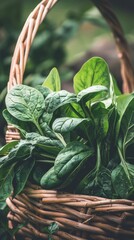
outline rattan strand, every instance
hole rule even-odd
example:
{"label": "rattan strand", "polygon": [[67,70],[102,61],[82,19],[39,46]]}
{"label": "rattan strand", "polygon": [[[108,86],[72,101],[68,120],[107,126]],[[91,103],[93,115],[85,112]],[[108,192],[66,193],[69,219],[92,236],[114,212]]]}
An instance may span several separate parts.
{"label": "rattan strand", "polygon": [[[88,233],[88,236],[92,235],[92,239],[106,239],[106,237],[113,237],[110,239],[119,239],[123,236],[127,237],[127,239],[131,239],[134,235],[134,226],[133,222],[134,218],[134,202],[129,200],[118,199],[114,200],[99,198],[93,196],[75,195],[70,194],[71,198],[67,198],[68,194],[60,193],[55,191],[52,194],[51,191],[43,190],[42,196],[38,202],[36,197],[37,191],[39,191],[39,195],[41,190],[35,190],[36,192],[35,196],[31,198],[27,191],[21,194],[14,199],[10,198],[7,199],[7,203],[11,210],[8,216],[9,219],[15,222],[24,222],[28,220],[29,224],[25,227],[20,230],[18,234],[24,234],[29,233],[31,237],[35,235],[43,239],[47,239],[45,234],[40,232],[40,226],[47,226],[53,222],[57,222],[61,230],[60,233],[61,235],[62,231],[65,235],[63,239],[80,239],[76,237],[76,233],[70,235],[70,231],[77,230],[83,234]],[[84,208],[84,212],[80,212],[80,208]],[[73,200],[72,204],[68,204],[70,200],[74,199]],[[79,238],[82,239],[89,239],[87,238]],[[31,231],[32,227],[34,230]]]}

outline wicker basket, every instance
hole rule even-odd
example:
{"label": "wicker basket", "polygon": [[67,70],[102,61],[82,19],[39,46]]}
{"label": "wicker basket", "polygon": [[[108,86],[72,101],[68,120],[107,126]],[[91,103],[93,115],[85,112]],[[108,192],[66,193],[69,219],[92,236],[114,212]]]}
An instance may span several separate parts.
{"label": "wicker basket", "polygon": [[[9,227],[12,228],[20,223],[24,223],[24,225],[18,232],[14,239],[18,237],[22,236],[22,239],[48,239],[48,235],[41,230],[46,226],[48,226],[53,222],[57,222],[60,228],[53,236],[53,240],[60,240],[64,239],[75,240],[85,240],[89,239],[100,240],[127,240],[134,240],[134,201],[119,199],[105,199],[100,197],[92,196],[78,195],[59,192],[52,190],[45,190],[38,186],[28,183],[27,185],[22,193],[13,199],[11,197],[7,199],[7,204],[11,210],[8,215],[9,223]],[[10,77],[8,84],[8,90],[10,90],[15,84],[21,84],[23,80],[23,76],[30,48],[39,26],[49,11],[58,0],[43,0],[30,15],[27,20],[21,33],[17,43],[12,61]],[[116,17],[110,8],[108,2],[105,0],[99,0],[101,1],[94,0],[94,2],[108,22],[110,26],[114,36],[118,52],[118,56],[121,63],[121,71],[123,82],[123,92],[131,92],[134,88],[134,75],[129,58],[127,44],[120,25]],[[15,139],[19,139],[19,133],[12,126],[8,126],[6,137],[7,142],[11,141]]]}

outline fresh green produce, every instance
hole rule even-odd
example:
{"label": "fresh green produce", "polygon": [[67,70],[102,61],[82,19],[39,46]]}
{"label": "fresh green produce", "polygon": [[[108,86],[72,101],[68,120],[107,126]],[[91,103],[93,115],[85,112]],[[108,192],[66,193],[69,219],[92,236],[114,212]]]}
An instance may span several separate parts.
{"label": "fresh green produce", "polygon": [[34,88],[24,85],[20,85],[13,87],[7,95],[6,100],[6,108],[3,114],[8,123],[14,125],[20,132],[21,140],[10,143],[0,149],[0,209],[4,208],[6,198],[13,193],[14,197],[22,191],[28,181],[39,184],[44,188],[49,189],[58,189],[64,191],[69,191],[76,193],[101,196],[108,198],[134,198],[134,97],[134,93],[128,94],[121,94],[114,80],[109,71],[107,64],[102,58],[94,57],[87,61],[80,70],[74,77],[74,94],[65,90],[61,90],[60,78],[56,68],[53,69],[45,80],[42,86],[38,86]]}

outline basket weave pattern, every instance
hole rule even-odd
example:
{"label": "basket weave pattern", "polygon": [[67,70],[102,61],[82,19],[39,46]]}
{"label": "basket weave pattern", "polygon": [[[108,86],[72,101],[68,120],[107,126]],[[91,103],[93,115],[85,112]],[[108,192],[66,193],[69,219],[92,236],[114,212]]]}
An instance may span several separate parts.
{"label": "basket weave pattern", "polygon": [[106,240],[123,239],[134,239],[134,202],[127,200],[116,200],[106,199],[99,197],[91,196],[60,193],[56,191],[52,190],[44,190],[36,186],[29,184],[25,189],[23,193],[18,196],[14,199],[8,198],[7,203],[11,210],[8,215],[11,225],[16,223],[29,222],[20,231],[19,229],[19,234],[23,236],[29,236],[31,240],[35,236],[41,239],[48,239],[48,235],[42,232],[43,227],[47,226],[53,222],[57,222],[60,228],[60,231],[57,231],[53,236],[54,240],[66,239],[83,240],[92,239],[97,240],[101,240],[108,239]]}
{"label": "basket weave pattern", "polygon": [[[18,196],[13,199],[11,197],[7,199],[7,204],[11,210],[8,215],[9,223],[9,227],[12,228],[19,223],[24,223],[24,226],[19,230],[18,235],[22,235],[24,240],[33,239],[48,239],[48,235],[43,230],[45,226],[49,226],[53,222],[57,222],[60,228],[53,236],[53,240],[60,240],[64,239],[75,240],[121,240],[134,240],[134,201],[119,199],[121,200],[108,199],[92,196],[78,195],[59,192],[52,190],[43,190],[41,187],[28,183],[23,192]],[[29,51],[37,31],[40,25],[50,10],[58,0],[43,0],[34,10],[29,16],[23,28],[18,40],[14,53],[11,66],[9,82],[8,83],[8,91],[14,86],[23,82],[23,77],[28,57]],[[93,1],[100,10],[102,14],[106,19],[112,30],[115,40],[118,54],[121,64],[121,73],[122,75],[124,92],[131,92],[134,88],[134,75],[129,58],[127,44],[120,25],[117,19],[111,10],[106,0],[97,1],[93,0]],[[20,138],[18,131],[11,126],[8,126],[6,137],[7,142]]]}

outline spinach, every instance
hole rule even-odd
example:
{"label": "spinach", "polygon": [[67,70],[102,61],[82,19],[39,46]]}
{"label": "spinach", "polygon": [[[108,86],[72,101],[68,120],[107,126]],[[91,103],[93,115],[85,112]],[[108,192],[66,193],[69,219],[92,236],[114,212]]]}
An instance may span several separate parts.
{"label": "spinach", "polygon": [[89,120],[85,118],[81,119],[82,118],[73,118],[61,117],[63,118],[58,118],[53,122],[53,126],[52,127],[55,132],[61,133],[65,133],[69,132],[73,130],[84,122],[88,122]]}
{"label": "spinach", "polygon": [[71,142],[71,143],[67,145],[66,146],[63,150],[60,151],[55,160],[54,168],[55,172],[56,173],[58,177],[63,179],[65,178],[73,171],[80,166],[82,162],[84,165],[84,163],[87,159],[89,156],[93,155],[93,149],[91,149],[85,145],[79,142],[75,142]]}
{"label": "spinach", "polygon": [[0,156],[2,156],[7,155],[10,151],[11,149],[12,151],[12,147],[13,148],[17,145],[19,141],[12,141],[12,142],[5,144],[2,148],[1,146],[0,152]]}
{"label": "spinach", "polygon": [[57,223],[56,222],[52,222],[49,226],[41,229],[42,232],[48,233],[48,240],[53,240],[52,235],[58,231],[59,229],[59,227]]}
{"label": "spinach", "polygon": [[97,85],[96,86],[92,86],[83,90],[78,93],[77,98],[77,102],[86,102],[90,100],[95,101],[100,100],[106,97],[107,96],[107,92],[108,90],[105,86]]}
{"label": "spinach", "polygon": [[96,168],[89,172],[82,180],[78,185],[76,191],[78,193],[80,193],[88,195],[92,195],[104,197],[108,197],[111,198],[112,196],[112,188],[111,175],[110,171],[106,168],[102,166],[102,167],[98,169]]}
{"label": "spinach", "polygon": [[[120,159],[120,164],[113,170],[112,175],[112,179],[116,194],[118,190],[118,192],[119,196],[125,198],[129,198],[133,195],[134,197],[134,165],[128,162],[129,159],[127,159],[126,152],[127,148],[130,147],[130,149],[134,147],[134,100],[134,96],[130,95],[129,99],[128,96],[124,96],[119,99],[118,100],[118,108],[121,112],[120,117],[118,121],[117,126],[118,127],[120,122],[119,137],[117,143],[117,148]],[[124,102],[127,103],[122,110],[122,108],[120,100],[124,100],[125,99],[123,98],[128,99]],[[118,187],[120,183],[120,189],[119,191]],[[133,156],[129,156],[132,158],[133,160]],[[132,159],[132,163],[134,163],[133,161]]]}
{"label": "spinach", "polygon": [[56,188],[62,183],[62,179],[58,178],[57,174],[55,173],[54,166],[48,170],[42,177],[40,181],[41,186],[45,188],[46,189],[51,189]]}
{"label": "spinach", "polygon": [[74,80],[74,89],[76,94],[77,94],[82,90],[86,89],[91,86],[98,85],[98,84],[101,85],[106,86],[109,90],[110,82],[110,78],[108,66],[106,62],[101,58],[97,57],[93,57],[85,63],[83,65],[79,72],[75,75]]}
{"label": "spinach", "polygon": [[53,91],[60,91],[61,89],[61,82],[59,74],[56,68],[53,68],[46,79],[45,80],[43,84],[44,87],[47,87]]}
{"label": "spinach", "polygon": [[28,179],[29,176],[32,170],[34,165],[35,165],[35,161],[32,159],[27,159],[27,161],[23,162],[15,167],[15,171],[13,184],[14,188],[14,196],[18,195],[24,188]]}
{"label": "spinach", "polygon": [[85,194],[89,194],[111,198],[134,198],[134,161],[133,157],[134,141],[134,94],[121,94],[114,79],[110,73],[107,63],[101,58],[95,57],[87,61],[80,70],[74,77],[74,94],[65,90],[61,90],[61,83],[58,70],[54,67],[42,85],[34,88],[23,85],[16,86],[7,94],[6,101],[6,108],[3,114],[8,123],[16,127],[20,132],[22,139],[5,145],[0,150],[0,208],[4,209],[6,198],[13,193],[14,197],[22,191],[28,181],[39,184],[44,188],[49,189],[57,189]]}
{"label": "spinach", "polygon": [[[134,110],[133,108],[134,104],[134,95],[133,93],[131,94],[125,94],[121,95],[118,97],[117,98],[117,110],[119,117],[119,119],[116,126],[116,136],[118,137],[119,132],[122,125],[122,121],[123,117],[125,114],[125,113],[127,110],[127,108],[129,112],[130,110],[130,112]],[[129,118],[129,115],[128,116]]]}
{"label": "spinach", "polygon": [[19,120],[10,114],[6,108],[3,112],[3,115],[6,120],[8,123],[9,124],[13,126],[18,129],[21,133],[21,134],[24,138],[26,134],[28,132],[34,131],[37,132],[35,131],[39,132],[38,131],[33,123]]}
{"label": "spinach", "polygon": [[38,122],[39,118],[43,112],[44,106],[44,99],[42,94],[36,89],[23,85],[16,85],[18,86],[13,87],[6,97],[6,104],[8,112],[14,117],[22,121],[28,121],[33,122],[39,131],[40,132],[42,133]]}
{"label": "spinach", "polygon": [[76,95],[74,93],[70,93],[65,90],[60,90],[62,91],[54,92],[53,92],[48,95],[45,100],[45,106],[46,112],[48,112],[50,114],[54,112],[54,111],[60,107],[70,103],[76,102]]}
{"label": "spinach", "polygon": [[[10,164],[6,164],[0,167],[0,194],[1,192],[0,197],[0,202],[4,202],[8,196],[11,195],[12,191],[13,191],[13,187],[12,183],[14,178],[14,165],[16,164],[8,165]],[[3,208],[3,204],[5,203],[3,203],[1,207],[2,208]]]}
{"label": "spinach", "polygon": [[116,194],[120,196],[122,198],[133,198],[134,196],[134,165],[131,164],[124,161],[125,162],[121,162],[112,172],[112,178],[113,184]]}

